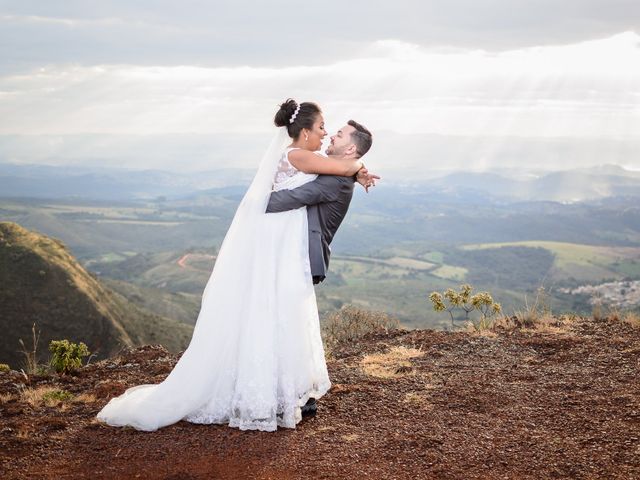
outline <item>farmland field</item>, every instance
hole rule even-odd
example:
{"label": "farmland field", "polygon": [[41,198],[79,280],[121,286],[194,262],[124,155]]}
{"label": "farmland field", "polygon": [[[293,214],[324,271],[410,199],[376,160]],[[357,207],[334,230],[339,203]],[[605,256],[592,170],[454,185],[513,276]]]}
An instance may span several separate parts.
{"label": "farmland field", "polygon": [[638,263],[640,259],[640,247],[621,247],[590,245],[560,242],[538,241],[522,241],[467,245],[460,247],[464,250],[484,250],[515,246],[546,249],[554,255],[553,270],[552,274],[554,279],[561,280],[573,278],[585,281],[597,281],[608,278],[618,280],[630,276],[636,276],[640,271]]}
{"label": "farmland field", "polygon": [[[561,293],[562,289],[613,281],[640,279],[640,243],[635,241],[639,234],[632,226],[640,221],[617,215],[607,208],[578,205],[479,205],[468,215],[466,205],[435,203],[429,197],[405,199],[398,193],[388,202],[378,202],[373,195],[358,205],[357,199],[333,243],[329,274],[316,290],[320,312],[324,315],[348,303],[396,315],[406,326],[446,328],[449,321],[445,315],[433,311],[428,300],[429,293],[459,287],[461,283],[471,283],[476,291],[489,291],[508,313],[522,308],[526,298],[530,300],[541,285],[547,289],[551,306],[557,311],[589,311],[588,297]],[[69,199],[52,201],[31,199],[0,199],[0,216],[63,241],[84,266],[103,278],[115,281],[113,288],[146,308],[191,323],[199,307],[199,300],[238,201],[237,191],[225,190],[172,201],[134,201],[112,202]]]}

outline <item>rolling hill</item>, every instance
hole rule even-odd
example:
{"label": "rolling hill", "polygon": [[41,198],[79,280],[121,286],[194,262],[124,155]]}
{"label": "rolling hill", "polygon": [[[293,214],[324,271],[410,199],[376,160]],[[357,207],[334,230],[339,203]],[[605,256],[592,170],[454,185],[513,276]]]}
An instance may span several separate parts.
{"label": "rolling hill", "polygon": [[60,241],[26,229],[13,222],[0,222],[0,322],[0,329],[4,332],[0,339],[0,361],[16,367],[23,358],[18,340],[22,339],[28,346],[31,342],[31,330],[33,323],[41,333],[38,349],[41,362],[48,353],[46,348],[50,340],[66,338],[75,342],[83,341],[98,358],[105,358],[117,352],[124,346],[133,346],[152,343],[164,345],[168,349],[175,352],[185,348],[191,336],[192,327],[179,322],[148,313],[105,286],[83,268]]}

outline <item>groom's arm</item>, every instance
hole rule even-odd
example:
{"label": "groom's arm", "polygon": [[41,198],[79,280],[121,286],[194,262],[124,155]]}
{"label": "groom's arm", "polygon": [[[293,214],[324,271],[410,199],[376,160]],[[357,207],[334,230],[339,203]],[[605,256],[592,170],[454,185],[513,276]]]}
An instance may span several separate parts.
{"label": "groom's arm", "polygon": [[[345,188],[345,183],[339,177],[328,175],[320,175],[318,178],[299,187],[289,190],[281,190],[276,192],[272,192],[267,206],[266,213],[272,213],[281,212],[296,209],[305,206],[313,205],[321,203],[336,201],[342,188]],[[350,177],[349,182],[354,181]]]}

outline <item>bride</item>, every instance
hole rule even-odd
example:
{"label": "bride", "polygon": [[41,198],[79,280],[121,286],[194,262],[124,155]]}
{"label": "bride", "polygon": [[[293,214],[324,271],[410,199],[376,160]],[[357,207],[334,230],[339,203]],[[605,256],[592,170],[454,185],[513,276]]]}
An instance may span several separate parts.
{"label": "bride", "polygon": [[169,375],[160,384],[144,384],[128,388],[123,394],[110,400],[95,417],[111,426],[131,426],[139,430],[152,431],[181,420],[204,424],[224,424],[244,430],[253,429],[273,431],[280,427],[294,428],[302,417],[301,408],[309,398],[320,398],[329,390],[330,386],[321,338],[317,305],[309,264],[306,207],[276,214],[264,214],[271,191],[298,187],[322,174],[352,176],[363,166],[360,161],[316,154],[326,134],[321,110],[315,103],[305,102],[299,104],[290,98],[279,107],[274,120],[278,131],[262,159],[255,177],[240,204],[222,244],[214,267],[203,293],[201,307],[190,343]]}

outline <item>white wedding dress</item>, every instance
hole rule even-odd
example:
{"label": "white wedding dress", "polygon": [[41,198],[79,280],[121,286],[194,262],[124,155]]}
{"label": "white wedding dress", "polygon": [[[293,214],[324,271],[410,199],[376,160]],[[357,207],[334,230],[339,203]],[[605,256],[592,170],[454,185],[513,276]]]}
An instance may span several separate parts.
{"label": "white wedding dress", "polygon": [[289,140],[282,126],[260,165],[258,172],[240,205],[219,252],[214,268],[203,294],[201,308],[190,343],[169,375],[160,384],[145,384],[128,388],[121,396],[111,399],[97,415],[97,419],[113,426],[129,425],[139,430],[152,431],[180,420],[204,424],[224,424],[244,430],[253,429],[273,431],[280,427],[294,428],[301,419],[301,408],[310,397],[319,398],[329,390],[330,386],[322,342],[315,293],[309,268],[307,216],[305,207],[287,212],[264,214],[271,189],[294,188],[314,179],[316,175],[306,174],[295,169],[288,161],[289,148],[282,150]]}

